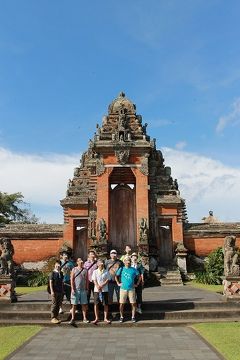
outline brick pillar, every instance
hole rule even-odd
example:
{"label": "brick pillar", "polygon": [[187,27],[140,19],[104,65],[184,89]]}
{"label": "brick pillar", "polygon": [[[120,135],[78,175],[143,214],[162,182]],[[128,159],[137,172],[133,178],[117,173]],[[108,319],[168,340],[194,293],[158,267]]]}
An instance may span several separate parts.
{"label": "brick pillar", "polygon": [[74,235],[74,222],[73,218],[69,217],[68,219],[68,223],[64,225],[63,240],[63,242],[67,242],[73,249]]}
{"label": "brick pillar", "polygon": [[172,241],[175,242],[183,242],[183,225],[182,221],[178,222],[177,219],[177,215],[172,217]]}
{"label": "brick pillar", "polygon": [[[112,170],[112,168],[106,168],[105,173],[97,177],[97,225],[99,224],[99,220],[102,218],[105,220],[107,228],[107,237],[108,239],[109,227],[109,176]],[[97,234],[97,238],[99,236],[98,232]]]}

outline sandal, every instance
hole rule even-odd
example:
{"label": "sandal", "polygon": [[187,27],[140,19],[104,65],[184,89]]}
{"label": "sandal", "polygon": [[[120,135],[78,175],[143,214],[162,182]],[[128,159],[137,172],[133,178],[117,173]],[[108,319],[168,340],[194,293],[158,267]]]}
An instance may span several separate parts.
{"label": "sandal", "polygon": [[106,319],[106,320],[103,321],[107,324],[111,324],[111,321]]}
{"label": "sandal", "polygon": [[99,320],[93,320],[91,323],[95,325],[97,325],[97,324]]}

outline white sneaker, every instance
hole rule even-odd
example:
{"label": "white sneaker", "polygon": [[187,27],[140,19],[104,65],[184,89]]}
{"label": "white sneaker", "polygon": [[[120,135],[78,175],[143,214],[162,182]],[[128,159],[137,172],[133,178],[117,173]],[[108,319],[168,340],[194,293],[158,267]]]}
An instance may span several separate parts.
{"label": "white sneaker", "polygon": [[142,314],[142,310],[139,306],[136,310],[136,312],[139,312],[137,313]]}

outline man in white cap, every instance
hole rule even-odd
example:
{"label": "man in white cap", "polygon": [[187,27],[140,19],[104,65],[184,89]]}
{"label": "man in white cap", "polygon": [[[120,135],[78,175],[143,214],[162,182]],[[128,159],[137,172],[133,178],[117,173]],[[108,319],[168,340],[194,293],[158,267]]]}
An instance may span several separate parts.
{"label": "man in white cap", "polygon": [[117,302],[119,302],[119,298],[120,290],[115,279],[115,275],[119,268],[123,267],[123,263],[117,256],[117,251],[113,249],[110,252],[110,259],[106,260],[105,265],[107,271],[109,272],[110,278],[108,285],[109,303],[110,306],[113,302],[113,300],[114,292],[115,292],[117,300]]}

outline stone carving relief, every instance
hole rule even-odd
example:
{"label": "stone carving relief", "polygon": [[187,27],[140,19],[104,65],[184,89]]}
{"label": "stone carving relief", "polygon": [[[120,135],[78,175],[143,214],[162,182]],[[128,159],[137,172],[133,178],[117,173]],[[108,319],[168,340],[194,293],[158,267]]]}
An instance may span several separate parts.
{"label": "stone carving relief", "polygon": [[14,253],[14,249],[10,239],[6,238],[1,238],[0,241],[0,275],[7,275],[11,277],[15,276],[14,275],[13,258]]}
{"label": "stone carving relief", "polygon": [[96,174],[97,176],[102,175],[105,171],[105,167],[103,162],[103,158],[101,157],[97,157],[96,160]]}
{"label": "stone carving relief", "polygon": [[236,237],[234,236],[226,236],[224,240],[224,249],[223,247],[224,255],[224,272],[225,276],[229,276],[230,275],[234,276],[238,276],[240,275],[239,270],[239,265],[237,264],[238,260],[238,256],[237,251],[235,245],[236,241]]}
{"label": "stone carving relief", "polygon": [[122,165],[126,164],[128,161],[130,154],[130,149],[121,149],[119,150],[115,150],[115,154],[119,163]]}
{"label": "stone carving relief", "polygon": [[98,224],[99,232],[99,243],[102,244],[106,244],[107,242],[107,228],[105,220],[102,217],[99,221],[99,226]]}
{"label": "stone carving relief", "polygon": [[145,218],[141,218],[139,224],[139,243],[143,244],[147,244],[148,242],[148,230],[147,219]]}
{"label": "stone carving relief", "polygon": [[140,170],[142,174],[147,176],[149,174],[149,170],[148,163],[149,154],[146,153],[142,159],[141,164]]}
{"label": "stone carving relief", "polygon": [[91,210],[90,212],[89,210],[88,227],[88,237],[94,241],[96,240],[96,212],[95,210]]}

